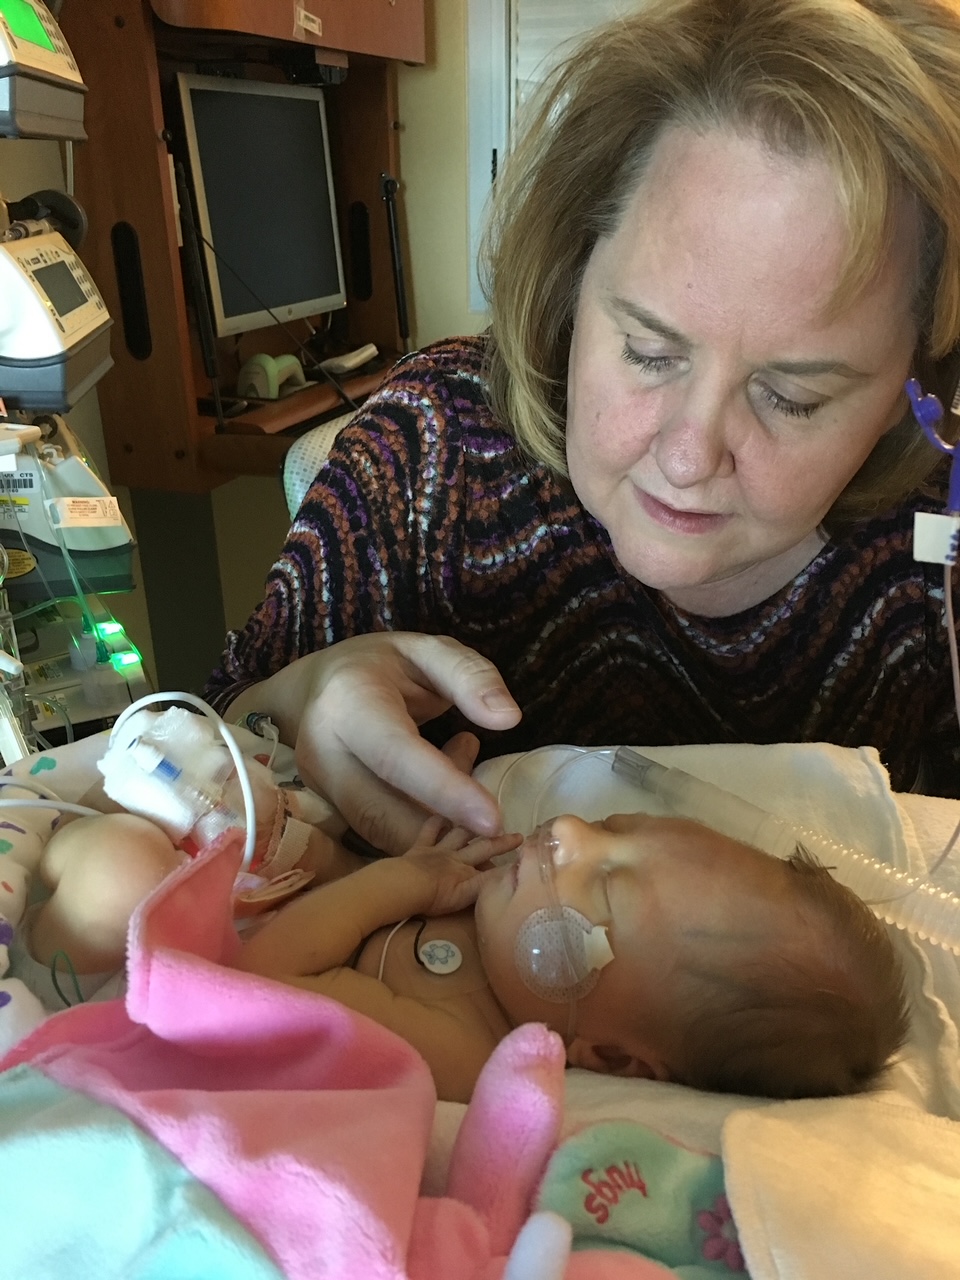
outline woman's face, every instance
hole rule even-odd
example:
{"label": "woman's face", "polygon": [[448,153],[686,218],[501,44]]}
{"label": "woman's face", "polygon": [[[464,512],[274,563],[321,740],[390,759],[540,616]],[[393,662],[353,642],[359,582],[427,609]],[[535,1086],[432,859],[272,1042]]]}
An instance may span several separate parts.
{"label": "woman's face", "polygon": [[917,258],[915,218],[903,208],[890,254],[867,289],[841,315],[829,315],[829,304],[843,264],[846,236],[832,175],[824,161],[776,155],[757,140],[720,129],[703,135],[678,126],[664,133],[614,235],[598,242],[586,266],[575,314],[568,378],[567,456],[571,480],[583,504],[606,528],[625,571],[695,613],[726,615],[765,599],[809,563],[821,544],[816,528],[884,432],[899,421],[907,404],[903,391],[918,333],[911,311]]}

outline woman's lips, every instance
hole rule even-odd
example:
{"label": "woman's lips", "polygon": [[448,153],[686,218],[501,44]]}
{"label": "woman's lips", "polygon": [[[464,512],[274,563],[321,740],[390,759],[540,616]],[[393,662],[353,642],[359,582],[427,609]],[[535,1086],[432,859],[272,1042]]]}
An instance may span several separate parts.
{"label": "woman's lips", "polygon": [[641,506],[645,512],[654,522],[671,531],[687,534],[699,534],[715,532],[717,528],[731,518],[725,514],[679,510],[660,501],[637,487],[636,492]]}

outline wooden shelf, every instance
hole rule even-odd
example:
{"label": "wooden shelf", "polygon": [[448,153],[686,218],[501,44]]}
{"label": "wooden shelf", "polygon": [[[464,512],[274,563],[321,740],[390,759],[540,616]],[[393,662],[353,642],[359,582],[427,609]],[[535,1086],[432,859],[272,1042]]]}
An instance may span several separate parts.
{"label": "wooden shelf", "polygon": [[[373,342],[383,353],[399,349],[389,238],[380,186],[381,173],[400,176],[395,60],[424,60],[424,0],[274,0],[111,0],[111,5],[64,5],[62,27],[88,87],[85,124],[89,141],[76,146],[76,196],[88,215],[90,230],[81,252],[115,322],[110,341],[115,366],[98,385],[111,482],[139,489],[201,495],[242,473],[270,474],[288,444],[267,445],[262,441],[337,406],[333,389],[311,388],[316,399],[295,408],[293,400],[266,406],[231,421],[229,433],[217,433],[215,421],[197,412],[197,398],[208,391],[181,272],[177,209],[171,162],[176,145],[175,74],[211,57],[211,41],[224,35],[231,65],[249,59],[252,76],[281,75],[279,65],[264,67],[263,42],[269,43],[272,56],[305,43],[323,52],[310,32],[295,33],[294,16],[298,3],[321,21],[323,43],[333,43],[350,65],[345,78],[325,91],[347,290],[340,340],[350,348]],[[253,351],[274,351],[275,332],[245,335]],[[225,392],[235,372],[228,357],[220,366]],[[128,249],[121,263],[115,255],[115,235],[119,230]],[[356,394],[365,395],[380,379],[376,377]]]}
{"label": "wooden shelf", "polygon": [[[275,401],[258,404],[238,417],[227,419],[224,435],[271,435],[291,429],[320,415],[330,413],[340,405],[345,414],[350,407],[342,402],[334,389],[327,383],[318,383]],[[369,395],[381,384],[386,369],[357,378],[352,378],[342,383],[347,394],[353,399],[358,400]]]}

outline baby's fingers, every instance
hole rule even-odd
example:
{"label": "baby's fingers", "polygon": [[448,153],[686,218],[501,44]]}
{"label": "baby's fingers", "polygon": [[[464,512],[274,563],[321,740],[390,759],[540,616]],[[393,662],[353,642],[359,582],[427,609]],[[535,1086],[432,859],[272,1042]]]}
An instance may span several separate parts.
{"label": "baby's fingers", "polygon": [[523,836],[517,833],[508,833],[494,837],[474,837],[457,850],[459,858],[474,867],[478,867],[496,857],[517,848],[523,842]]}
{"label": "baby's fingers", "polygon": [[413,848],[419,849],[428,848],[439,848],[444,847],[440,841],[441,836],[450,823],[439,814],[431,814],[424,821],[417,835]]}

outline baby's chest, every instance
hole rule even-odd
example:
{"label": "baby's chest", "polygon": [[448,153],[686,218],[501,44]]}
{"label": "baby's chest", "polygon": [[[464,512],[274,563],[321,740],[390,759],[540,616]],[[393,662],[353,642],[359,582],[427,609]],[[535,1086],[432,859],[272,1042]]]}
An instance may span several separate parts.
{"label": "baby's chest", "polygon": [[396,994],[410,997],[427,1004],[461,1003],[464,999],[490,991],[479,957],[471,913],[456,915],[429,919],[413,918],[394,929],[390,927],[378,930],[366,940],[355,966],[358,972],[380,979]]}

